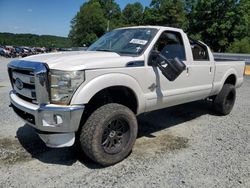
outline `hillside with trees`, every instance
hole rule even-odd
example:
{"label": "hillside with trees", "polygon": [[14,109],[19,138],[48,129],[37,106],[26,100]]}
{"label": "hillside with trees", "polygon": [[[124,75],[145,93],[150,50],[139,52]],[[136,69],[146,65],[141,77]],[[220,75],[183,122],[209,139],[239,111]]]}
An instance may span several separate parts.
{"label": "hillside with trees", "polygon": [[150,7],[144,7],[141,3],[137,2],[132,4],[127,4],[123,10],[121,10],[118,4],[113,0],[90,0],[87,2],[83,3],[79,10],[71,22],[71,29],[69,35],[69,37],[74,46],[90,45],[108,30],[124,26],[143,25],[154,25],[171,26],[181,28],[191,36],[192,38],[200,40],[208,44],[213,51],[220,52],[250,53],[250,0],[151,0]]}
{"label": "hillside with trees", "polygon": [[4,33],[0,33],[0,45],[8,45],[23,46],[38,47],[57,48],[66,48],[71,47],[71,42],[68,38],[64,37],[52,36],[48,35],[44,35],[26,34],[22,34]]}

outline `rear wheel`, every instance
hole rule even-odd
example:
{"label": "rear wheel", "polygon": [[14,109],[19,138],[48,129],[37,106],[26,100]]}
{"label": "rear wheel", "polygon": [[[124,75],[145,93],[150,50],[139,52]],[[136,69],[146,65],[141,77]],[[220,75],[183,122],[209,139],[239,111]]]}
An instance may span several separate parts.
{"label": "rear wheel", "polygon": [[236,97],[236,93],[235,86],[230,84],[225,84],[219,94],[215,97],[214,102],[214,110],[218,113],[222,115],[226,115],[230,113],[234,105]]}
{"label": "rear wheel", "polygon": [[124,159],[131,151],[136,139],[137,135],[137,121],[135,116],[133,112],[128,108],[124,106],[119,104],[111,103],[112,104],[107,104],[99,108],[91,114],[87,121],[83,126],[80,135],[80,141],[81,147],[84,153],[91,159],[95,161],[104,166],[108,166],[116,163]]}

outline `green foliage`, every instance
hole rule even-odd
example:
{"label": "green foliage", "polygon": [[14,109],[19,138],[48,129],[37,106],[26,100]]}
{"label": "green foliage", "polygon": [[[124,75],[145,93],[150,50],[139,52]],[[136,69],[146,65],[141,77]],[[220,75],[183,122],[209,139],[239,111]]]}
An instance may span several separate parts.
{"label": "green foliage", "polygon": [[102,8],[104,11],[105,17],[108,17],[112,19],[113,18],[120,18],[121,14],[121,10],[118,4],[113,0],[97,0],[100,4]]}
{"label": "green foliage", "polygon": [[165,16],[160,14],[160,13],[156,8],[152,8],[146,7],[144,13],[143,19],[143,23],[147,25],[162,25],[159,23],[163,22],[163,21],[165,17]]}
{"label": "green foliage", "polygon": [[159,25],[177,27],[181,28],[188,33],[191,38],[203,41],[209,45],[213,51],[219,52],[250,53],[249,47],[250,43],[250,0],[151,0],[150,6],[144,8],[142,4],[138,2],[131,4],[127,4],[122,11],[117,3],[113,0],[90,0],[82,4],[82,5],[74,17],[71,22],[71,29],[69,34],[69,38],[44,35],[22,34],[0,33],[0,45],[40,46],[49,47],[65,47],[90,45],[107,31],[107,29],[111,30],[120,27],[135,25]]}
{"label": "green foliage", "polygon": [[81,6],[80,10],[72,20],[71,23],[71,28],[72,28],[69,34],[69,37],[74,45],[79,46],[89,45],[95,40],[103,34],[105,30],[105,24],[106,22],[105,13],[99,2],[95,0],[88,1],[90,2],[85,3]]}
{"label": "green foliage", "polygon": [[243,39],[234,41],[231,45],[227,50],[228,52],[233,53],[248,53],[249,55],[250,51],[250,38],[246,37],[244,38]]}
{"label": "green foliage", "polygon": [[105,32],[108,28],[107,27],[107,20],[111,20],[110,21],[109,28],[109,30],[112,30],[118,27],[120,27],[124,26],[123,22],[122,21],[122,17],[121,10],[118,4],[113,0],[97,0],[100,4],[101,6],[104,11],[104,15],[106,19],[107,19],[105,23],[104,22],[105,28]]}
{"label": "green foliage", "polygon": [[91,0],[82,5],[80,10],[72,20],[71,25],[71,30],[69,36],[74,45],[78,46],[89,45],[104,33],[106,32],[108,20],[110,24],[110,30],[119,27],[134,25],[158,25],[178,27],[188,32],[191,37],[205,42],[211,47],[213,51],[221,52],[230,51],[244,51],[235,49],[239,47],[241,42],[247,45],[247,41],[250,37],[250,0],[151,0],[150,6],[145,8],[139,3],[127,4],[122,12],[119,6],[114,0]]}
{"label": "green foliage", "polygon": [[189,27],[189,33],[194,33],[200,35],[202,40],[210,46],[211,46],[214,51],[220,52],[224,52],[236,38],[241,38],[244,32],[245,27],[244,25],[245,23],[243,19],[244,13],[240,7],[242,6],[242,2],[237,0],[200,0],[194,3],[192,11],[188,15],[190,20]]}
{"label": "green foliage", "polygon": [[71,46],[71,43],[69,39],[65,37],[52,36],[48,35],[43,35],[25,34],[20,34],[4,33],[0,33],[0,45],[9,45],[22,46],[41,47],[63,48],[67,48]]}
{"label": "green foliage", "polygon": [[137,2],[133,4],[127,4],[123,11],[122,12],[123,19],[123,23],[127,25],[141,25],[143,20],[143,11],[144,9],[141,3]]}
{"label": "green foliage", "polygon": [[184,28],[186,20],[185,9],[185,4],[183,0],[152,0],[150,6],[150,8],[145,10],[144,21],[146,25],[148,21],[149,23],[150,24],[157,25],[161,25]]}

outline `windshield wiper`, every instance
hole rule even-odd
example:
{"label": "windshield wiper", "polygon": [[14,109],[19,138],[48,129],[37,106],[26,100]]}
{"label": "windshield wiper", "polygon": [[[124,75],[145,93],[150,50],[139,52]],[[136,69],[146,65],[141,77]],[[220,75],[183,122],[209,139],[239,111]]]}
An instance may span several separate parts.
{"label": "windshield wiper", "polygon": [[110,52],[114,52],[108,49],[98,49],[95,51],[99,51]]}
{"label": "windshield wiper", "polygon": [[120,55],[120,53],[118,52],[107,49],[99,49],[95,50],[98,51],[111,52],[116,53]]}

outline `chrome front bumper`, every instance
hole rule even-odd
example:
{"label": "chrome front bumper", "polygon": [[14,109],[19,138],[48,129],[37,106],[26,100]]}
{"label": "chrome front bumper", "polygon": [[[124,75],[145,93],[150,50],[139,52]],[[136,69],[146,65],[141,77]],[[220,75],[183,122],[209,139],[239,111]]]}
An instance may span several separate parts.
{"label": "chrome front bumper", "polygon": [[9,95],[10,95],[10,99],[11,105],[14,110],[17,114],[19,116],[27,123],[35,128],[40,131],[54,133],[73,133],[77,131],[79,127],[83,111],[84,111],[84,105],[65,106],[49,104],[45,105],[37,105],[26,101],[20,98],[15,92],[16,91],[11,91]]}

